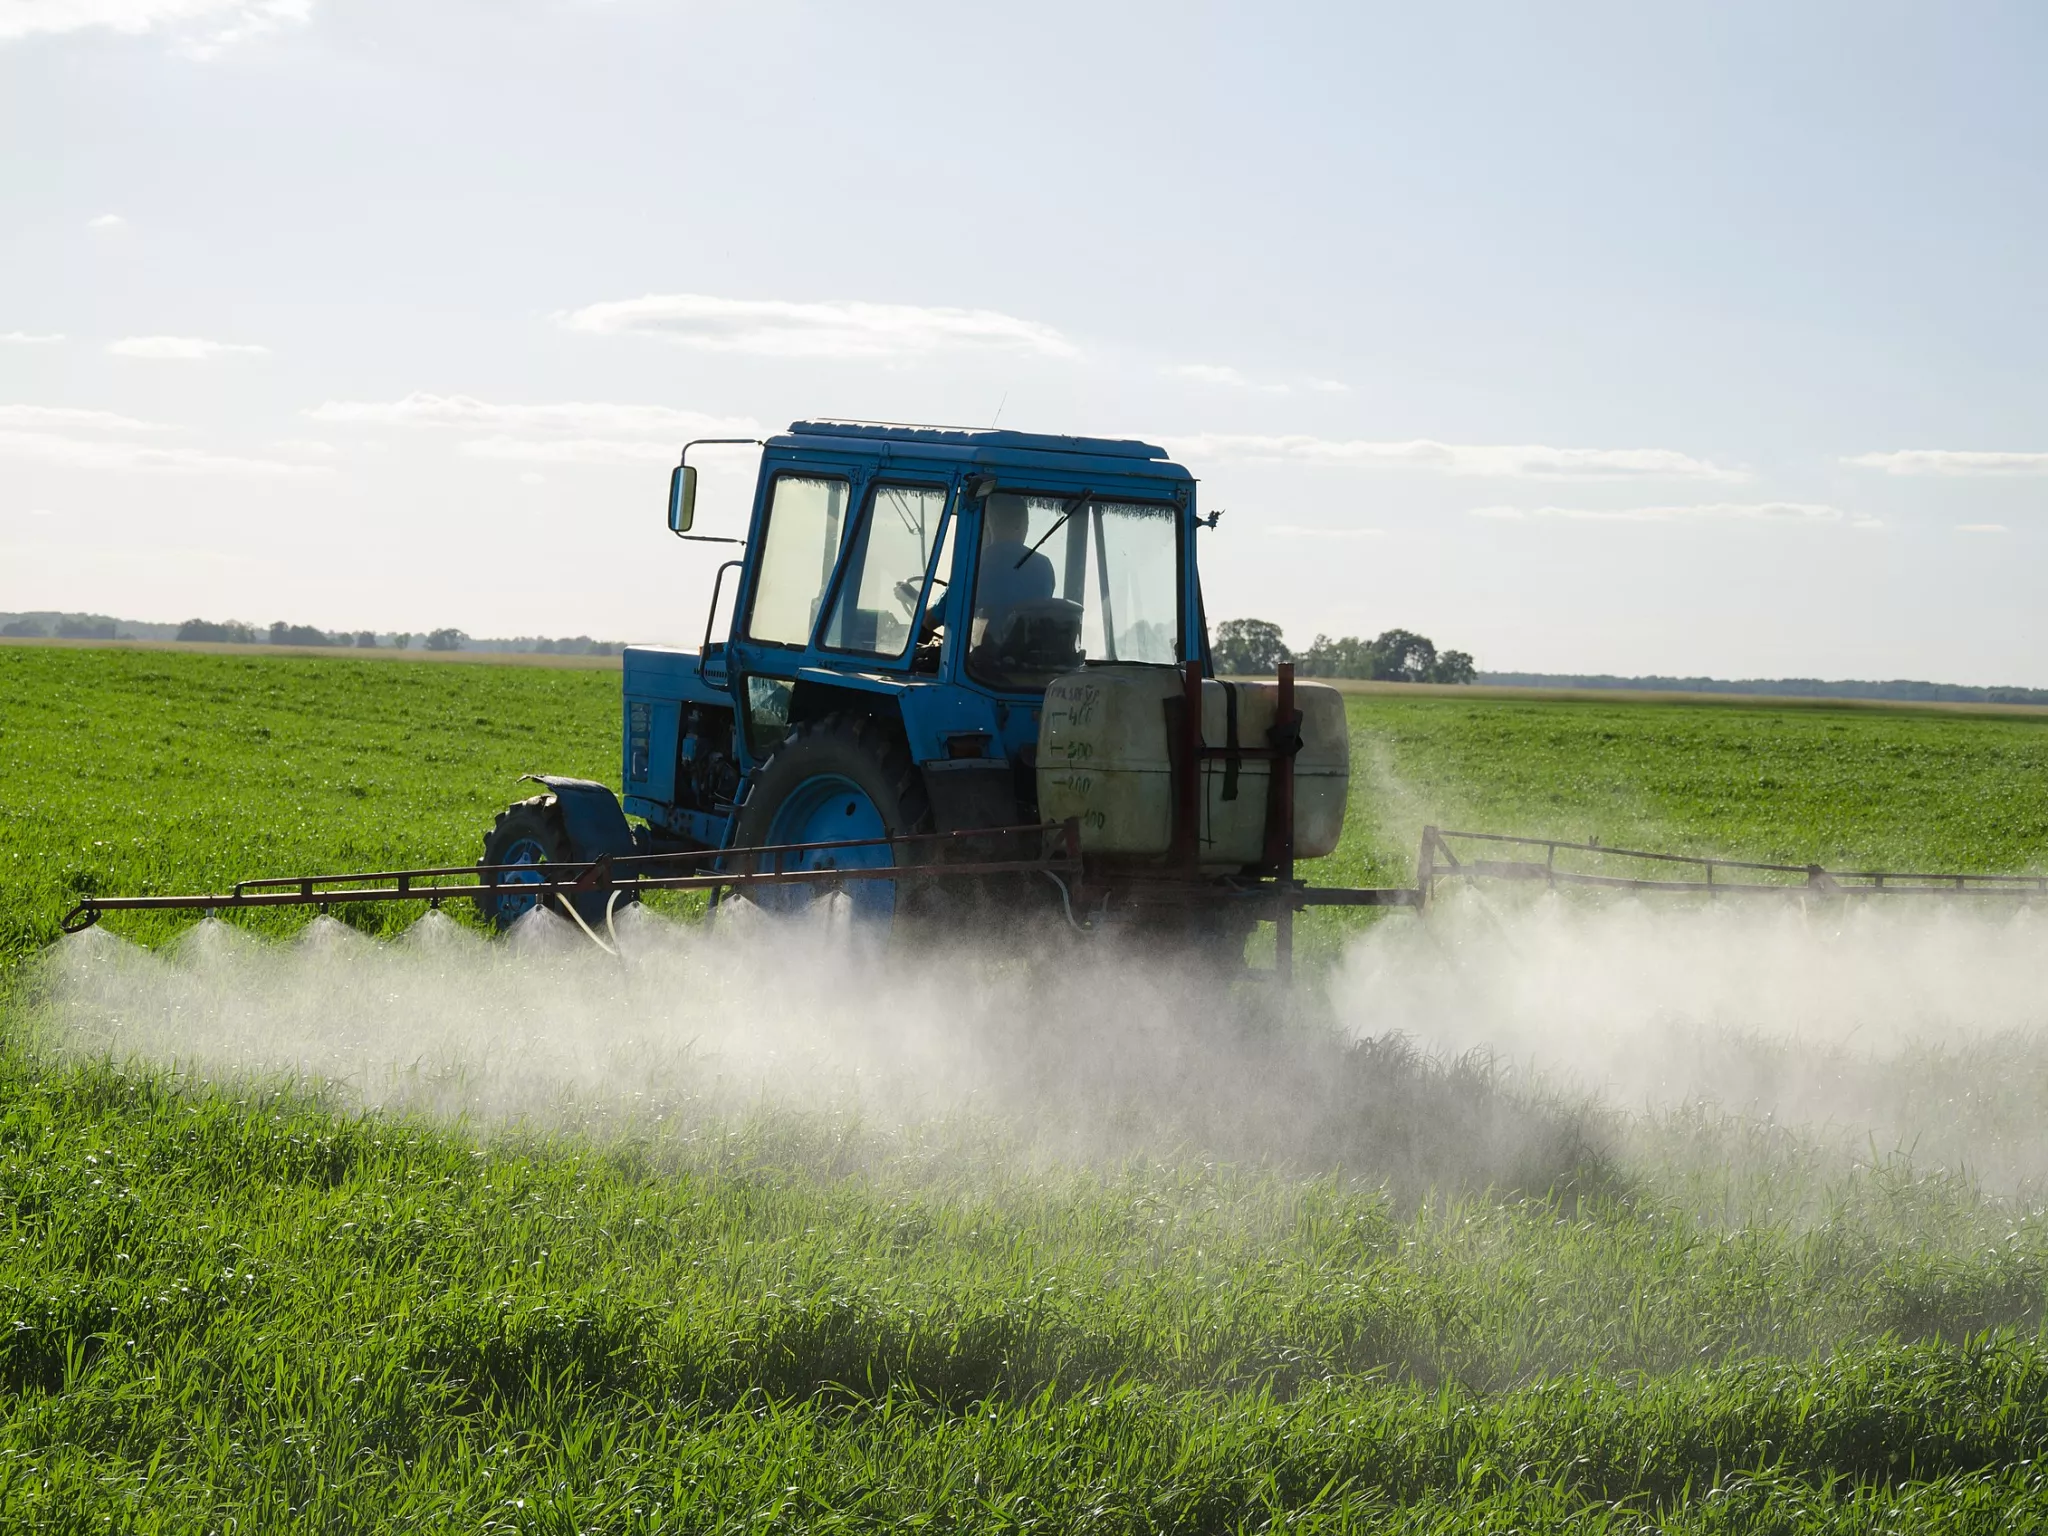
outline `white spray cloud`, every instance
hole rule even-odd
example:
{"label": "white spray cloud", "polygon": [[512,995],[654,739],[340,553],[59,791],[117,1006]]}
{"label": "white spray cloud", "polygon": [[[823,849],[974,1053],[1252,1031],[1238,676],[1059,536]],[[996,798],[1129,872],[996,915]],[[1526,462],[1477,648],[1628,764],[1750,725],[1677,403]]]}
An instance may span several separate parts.
{"label": "white spray cloud", "polygon": [[[1585,1142],[1568,1106],[1586,1094],[1620,1112],[1663,1116],[1709,1105],[1732,1121],[1796,1127],[1857,1152],[1873,1143],[2013,1186],[2048,1174],[2048,949],[2030,912],[1841,905],[1674,908],[1456,896],[1421,919],[1391,917],[1355,939],[1323,997],[1306,990],[1290,1002],[1082,941],[1034,964],[1012,943],[997,956],[929,945],[882,952],[849,935],[842,905],[790,920],[731,906],[715,926],[676,923],[633,907],[620,914],[618,960],[544,912],[493,943],[431,915],[394,942],[373,941],[323,919],[292,943],[266,943],[220,923],[201,924],[167,954],[149,954],[97,929],[66,943],[50,959],[50,1018],[70,1049],[176,1066],[208,1078],[252,1073],[324,1090],[354,1104],[503,1123],[659,1125],[686,1138],[759,1111],[835,1115],[876,1131],[976,1120],[1060,1157],[1186,1156],[1267,1159],[1438,1183],[1524,1183]],[[1533,1096],[1516,1100],[1419,1069],[1403,1040],[1444,1061],[1475,1051],[1498,1060]]]}
{"label": "white spray cloud", "polygon": [[1627,1111],[1666,1111],[1703,1103],[1749,1121],[1805,1126],[1884,1151],[1912,1148],[1927,1161],[1967,1167],[2002,1184],[2048,1178],[2048,951],[2039,916],[2026,908],[1831,900],[1728,898],[1719,904],[1673,905],[1460,891],[1419,925],[1379,925],[1351,947],[1331,990],[1339,1015],[1357,1030],[1400,1032],[1441,1053],[1482,1050],[1554,1084],[1590,1092]]}
{"label": "white spray cloud", "polygon": [[841,1113],[880,1127],[919,1126],[969,1113],[1029,1127],[1033,1136],[1096,1149],[1127,1135],[1140,1142],[1270,1140],[1273,1126],[1298,1127],[1307,1078],[1214,1028],[1216,994],[1167,970],[1071,955],[1052,971],[934,950],[907,957],[880,952],[849,927],[843,898],[796,918],[769,917],[740,902],[711,925],[677,924],[633,907],[619,914],[620,959],[599,951],[558,916],[531,914],[502,942],[489,942],[436,915],[424,918],[396,942],[376,942],[323,919],[292,943],[268,944],[221,923],[200,924],[167,956],[145,952],[95,929],[54,956],[54,1006],[62,1036],[75,1048],[182,1067],[209,1076],[248,1073],[331,1089],[353,1103],[502,1122],[659,1114],[704,1126],[754,1110]]}

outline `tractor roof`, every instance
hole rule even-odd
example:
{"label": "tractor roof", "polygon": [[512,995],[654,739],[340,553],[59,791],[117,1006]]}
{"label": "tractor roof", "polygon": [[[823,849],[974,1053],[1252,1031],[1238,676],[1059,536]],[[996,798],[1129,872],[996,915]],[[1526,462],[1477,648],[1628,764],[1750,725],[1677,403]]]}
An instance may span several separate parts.
{"label": "tractor roof", "polygon": [[999,459],[1015,454],[1055,453],[1100,458],[1158,462],[1167,460],[1165,449],[1139,441],[1000,430],[874,422],[816,420],[793,422],[786,435],[773,440],[772,446],[799,446],[801,439],[829,438],[843,440],[838,446],[851,447],[844,439],[864,440],[877,444],[905,444],[954,451],[946,456]]}

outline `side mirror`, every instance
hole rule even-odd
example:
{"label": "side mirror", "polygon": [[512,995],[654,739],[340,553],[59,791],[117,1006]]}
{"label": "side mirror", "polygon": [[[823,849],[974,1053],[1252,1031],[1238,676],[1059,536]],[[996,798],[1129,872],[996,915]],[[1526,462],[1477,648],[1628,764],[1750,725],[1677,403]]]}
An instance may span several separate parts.
{"label": "side mirror", "polygon": [[687,533],[692,526],[697,485],[697,470],[695,466],[679,465],[672,473],[669,495],[668,521],[670,530],[677,534]]}

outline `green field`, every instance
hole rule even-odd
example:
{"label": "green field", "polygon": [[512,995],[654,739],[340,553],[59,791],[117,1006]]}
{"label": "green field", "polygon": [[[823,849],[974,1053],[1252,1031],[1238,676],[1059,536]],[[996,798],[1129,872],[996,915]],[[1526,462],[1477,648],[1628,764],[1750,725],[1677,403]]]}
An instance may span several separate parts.
{"label": "green field", "polygon": [[[914,1134],[770,1107],[714,1124],[565,1131],[360,1114],[341,1099],[68,1054],[51,1034],[38,957],[78,892],[213,889],[245,875],[467,859],[525,770],[614,775],[618,677],[602,672],[0,647],[1,1187],[14,1240],[0,1255],[0,1522],[17,1530],[1093,1530],[2021,1531],[2048,1526],[2048,1224],[2041,1201],[1885,1150],[1846,1160],[1799,1128],[1675,1114],[1629,1122],[1472,1061],[1432,1062],[1392,1041],[1353,1047],[1275,1032],[1273,1050],[1322,1051],[1316,1115],[1358,1120],[1329,1166],[1185,1143],[1105,1162],[1030,1163],[970,1116]],[[1424,821],[1792,860],[2020,871],[2048,863],[2048,720],[1922,711],[1373,696],[1354,698],[1356,797],[1346,845],[1313,879],[1403,880]],[[2007,1084],[2040,1081],[2030,1042],[2005,1037],[1979,1065]],[[111,918],[107,928],[155,944],[190,925]],[[1323,916],[1310,947],[1330,961],[1344,936]],[[1512,1130],[1519,1163],[1479,1144]]]}

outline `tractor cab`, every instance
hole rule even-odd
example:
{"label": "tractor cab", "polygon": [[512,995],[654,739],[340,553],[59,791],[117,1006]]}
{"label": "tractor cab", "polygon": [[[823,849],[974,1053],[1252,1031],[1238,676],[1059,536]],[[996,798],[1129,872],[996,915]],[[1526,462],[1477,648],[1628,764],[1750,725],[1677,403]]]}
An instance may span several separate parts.
{"label": "tractor cab", "polygon": [[[741,763],[749,771],[770,755],[793,725],[836,708],[897,717],[915,762],[1015,759],[1035,741],[1034,706],[1052,677],[1093,660],[1172,664],[1201,655],[1200,625],[1183,619],[1199,607],[1192,552],[1195,482],[1157,448],[1131,441],[805,421],[765,443],[744,555],[728,568],[737,578],[728,636],[719,642],[707,631],[702,657],[705,680],[729,696],[741,719]],[[678,467],[671,511],[688,511],[689,466]]]}
{"label": "tractor cab", "polygon": [[[764,443],[744,546],[720,568],[701,648],[628,647],[624,657],[623,795],[616,802],[602,786],[547,780],[564,834],[522,850],[488,845],[488,863],[522,851],[538,861],[600,854],[842,842],[852,838],[1017,826],[1038,820],[1035,759],[1046,687],[1056,678],[1104,663],[1174,669],[1207,653],[1195,564],[1196,482],[1157,447],[1126,440],[837,422],[800,422]],[[672,478],[668,522],[679,537],[696,540],[696,473],[690,444]],[[803,855],[821,863],[892,857],[881,845]],[[850,887],[856,905],[885,906],[894,899],[886,881]],[[587,811],[577,832],[565,807],[579,797]]]}

